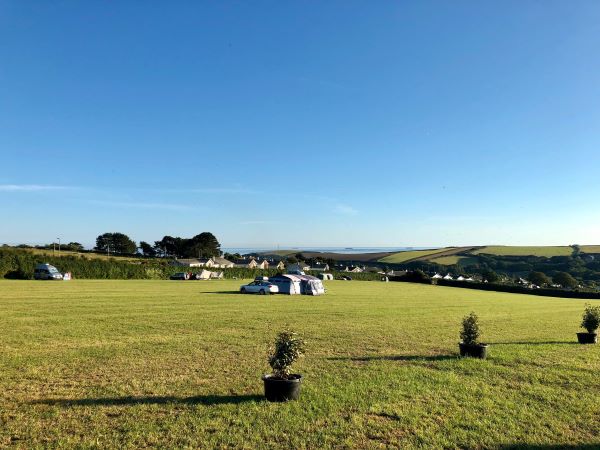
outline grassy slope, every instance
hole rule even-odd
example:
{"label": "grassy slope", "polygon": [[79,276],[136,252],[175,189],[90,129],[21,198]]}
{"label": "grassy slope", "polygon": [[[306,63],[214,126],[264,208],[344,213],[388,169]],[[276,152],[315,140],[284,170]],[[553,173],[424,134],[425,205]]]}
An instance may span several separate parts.
{"label": "grassy slope", "polygon": [[487,246],[473,251],[472,254],[478,254],[483,253],[502,256],[540,256],[544,257],[559,256],[568,256],[572,254],[573,250],[571,247],[567,246]]}
{"label": "grassy slope", "polygon": [[[0,281],[0,328],[3,332],[0,363],[0,446],[36,447],[77,446],[102,448],[159,446],[163,447],[310,448],[335,447],[368,448],[496,448],[517,443],[542,444],[586,443],[600,446],[600,423],[596,415],[600,407],[600,346],[573,345],[584,302],[399,283],[329,282],[326,297],[244,296],[230,292],[240,285],[234,281],[194,282],[138,281],[78,281],[67,282]],[[262,400],[261,374],[266,372],[265,345],[286,322],[307,336],[309,353],[296,367],[306,377],[301,400],[287,404],[270,404]],[[464,360],[456,358],[458,325],[462,316],[473,309],[481,316],[484,341],[493,343],[488,361]]]}
{"label": "grassy slope", "polygon": [[390,255],[380,259],[379,262],[386,263],[401,263],[409,261],[414,259],[421,258],[445,252],[449,249],[446,248],[442,248],[438,249],[416,250],[408,251],[404,251],[396,253]]}
{"label": "grassy slope", "polygon": [[[53,250],[39,249],[19,249],[33,253],[37,255],[57,256],[78,256],[89,259],[99,259],[106,260],[110,258],[105,254],[95,253],[80,252],[68,251],[64,250],[53,252]],[[141,259],[135,257],[115,255],[110,255],[110,257],[119,260],[138,261]]]}
{"label": "grassy slope", "polygon": [[433,263],[444,265],[452,265],[459,264],[464,266],[468,266],[468,265],[477,263],[477,258],[473,257],[454,255],[448,256],[443,256],[436,258],[428,259]]}
{"label": "grassy slope", "polygon": [[585,245],[581,246],[581,251],[587,253],[600,253],[600,245]]}

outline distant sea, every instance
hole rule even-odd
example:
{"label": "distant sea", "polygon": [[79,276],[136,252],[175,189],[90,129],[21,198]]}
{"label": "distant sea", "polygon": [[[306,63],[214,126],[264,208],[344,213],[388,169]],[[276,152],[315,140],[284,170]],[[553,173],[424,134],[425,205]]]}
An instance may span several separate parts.
{"label": "distant sea", "polygon": [[[432,247],[281,247],[280,250],[291,250],[299,252],[316,252],[331,253],[350,254],[393,252],[427,249]],[[279,249],[273,248],[252,248],[222,247],[222,252],[243,254],[256,253],[260,253],[272,251],[276,251]]]}

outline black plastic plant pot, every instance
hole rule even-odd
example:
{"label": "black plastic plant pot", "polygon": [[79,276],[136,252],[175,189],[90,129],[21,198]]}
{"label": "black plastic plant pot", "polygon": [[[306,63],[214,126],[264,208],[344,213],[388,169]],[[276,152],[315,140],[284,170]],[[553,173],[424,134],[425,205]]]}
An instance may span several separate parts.
{"label": "black plastic plant pot", "polygon": [[296,400],[299,398],[302,378],[302,376],[298,374],[291,374],[289,378],[285,379],[271,375],[264,375],[262,378],[264,382],[265,396],[268,401],[275,402],[283,402],[291,400]]}
{"label": "black plastic plant pot", "polygon": [[579,332],[581,333],[577,333],[578,341],[581,344],[593,344],[597,343],[597,333],[593,333]]}
{"label": "black plastic plant pot", "polygon": [[487,353],[488,345],[486,344],[466,344],[461,342],[459,345],[460,352],[460,356],[467,357],[471,357],[475,358],[484,359],[487,357]]}

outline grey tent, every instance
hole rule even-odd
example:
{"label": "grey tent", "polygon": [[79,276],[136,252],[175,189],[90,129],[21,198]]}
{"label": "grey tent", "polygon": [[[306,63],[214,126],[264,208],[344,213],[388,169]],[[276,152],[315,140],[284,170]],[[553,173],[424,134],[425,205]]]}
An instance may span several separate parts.
{"label": "grey tent", "polygon": [[270,282],[275,285],[279,288],[279,293],[293,295],[301,294],[301,280],[299,276],[288,274],[279,274],[268,278]]}
{"label": "grey tent", "polygon": [[325,290],[322,281],[316,277],[308,275],[301,275],[297,277],[300,278],[301,293],[304,295],[321,295],[325,293]]}

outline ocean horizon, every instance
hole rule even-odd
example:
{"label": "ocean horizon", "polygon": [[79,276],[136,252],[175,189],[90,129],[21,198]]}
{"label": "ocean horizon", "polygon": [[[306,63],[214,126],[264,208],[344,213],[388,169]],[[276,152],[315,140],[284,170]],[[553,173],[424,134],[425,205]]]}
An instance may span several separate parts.
{"label": "ocean horizon", "polygon": [[329,253],[352,254],[376,253],[389,252],[393,252],[428,249],[434,247],[331,247],[291,246],[289,247],[274,248],[260,247],[222,247],[221,250],[228,253],[237,253],[242,254],[259,253],[282,250],[292,250],[300,252],[312,252]]}

